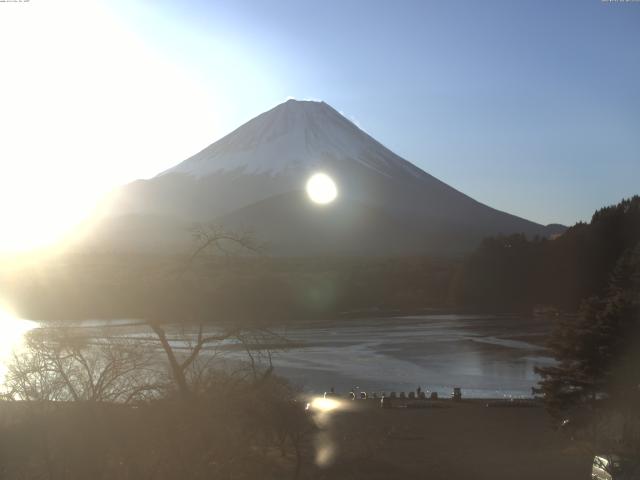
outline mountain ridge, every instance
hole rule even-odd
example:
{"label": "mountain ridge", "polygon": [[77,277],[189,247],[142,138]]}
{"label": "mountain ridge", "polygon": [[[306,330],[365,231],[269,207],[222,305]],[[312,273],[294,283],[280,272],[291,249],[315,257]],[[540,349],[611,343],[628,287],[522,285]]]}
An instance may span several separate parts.
{"label": "mountain ridge", "polygon": [[[396,157],[396,167],[401,166],[414,175],[419,175],[427,173],[398,156],[378,141],[323,101],[295,100],[291,99],[250,120],[196,154],[159,174],[182,173],[199,177],[203,177],[213,173],[238,169],[245,169],[244,173],[262,173],[269,172],[278,173],[290,166],[296,167],[300,166],[300,159],[305,158],[311,167],[318,166],[311,156],[337,155],[355,160],[382,174],[389,174],[380,169],[390,165],[377,165],[373,162],[361,159],[362,153],[375,148]],[[241,154],[251,152],[254,156],[248,159]],[[255,150],[262,149],[259,158],[255,158]],[[275,144],[275,151],[263,151]],[[225,162],[219,160],[226,155]],[[282,140],[290,140],[283,145]],[[273,158],[277,154],[281,158]]]}
{"label": "mountain ridge", "polygon": [[[109,237],[109,221],[125,215],[140,219],[145,215],[175,219],[188,223],[214,222],[235,228],[260,225],[255,234],[274,246],[273,251],[280,255],[326,254],[352,252],[365,252],[376,255],[391,251],[401,254],[466,252],[485,236],[515,233],[545,236],[557,234],[557,226],[547,227],[486,206],[443,182],[394,153],[326,103],[290,100],[256,117],[182,162],[150,179],[134,182],[121,189],[100,229],[104,237]],[[291,193],[301,191],[310,175],[321,170],[334,179],[339,191],[338,201],[322,207],[314,206],[304,196]],[[120,244],[124,248],[127,242],[126,229],[119,221]],[[132,225],[136,244],[143,244],[140,229]],[[324,246],[312,241],[314,235],[326,239]],[[334,223],[327,221],[326,211],[333,212]],[[341,220],[348,210],[352,222]],[[293,204],[288,206],[281,198],[288,198]],[[357,221],[358,214],[368,221]]]}

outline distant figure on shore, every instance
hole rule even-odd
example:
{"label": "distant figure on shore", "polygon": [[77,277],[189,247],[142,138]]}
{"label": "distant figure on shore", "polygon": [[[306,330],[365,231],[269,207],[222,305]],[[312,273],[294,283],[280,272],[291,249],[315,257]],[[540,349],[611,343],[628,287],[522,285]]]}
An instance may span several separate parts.
{"label": "distant figure on shore", "polygon": [[416,394],[419,399],[422,391],[422,390],[420,386],[418,386],[418,388],[416,390]]}
{"label": "distant figure on shore", "polygon": [[455,401],[459,401],[462,399],[461,388],[459,387],[454,387],[452,395],[452,399]]}

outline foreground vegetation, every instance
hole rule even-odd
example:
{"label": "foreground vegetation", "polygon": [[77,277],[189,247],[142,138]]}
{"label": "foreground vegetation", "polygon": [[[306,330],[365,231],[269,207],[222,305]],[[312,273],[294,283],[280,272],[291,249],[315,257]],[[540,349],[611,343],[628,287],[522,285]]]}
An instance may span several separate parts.
{"label": "foreground vegetation", "polygon": [[536,369],[542,377],[541,385],[547,407],[552,415],[577,437],[589,440],[600,451],[625,451],[635,458],[640,458],[640,242],[634,249],[625,251],[617,263],[603,294],[584,300],[577,316],[564,318],[556,327],[549,341],[552,354],[558,361],[557,365]]}
{"label": "foreground vegetation", "polygon": [[[27,335],[25,347],[18,352],[8,367],[0,410],[0,477],[15,479],[186,479],[223,478],[234,479],[299,477],[304,465],[309,463],[308,438],[314,426],[296,397],[296,392],[273,374],[270,350],[287,342],[267,329],[269,316],[254,319],[212,317],[211,303],[221,286],[218,275],[211,275],[210,257],[204,254],[209,247],[221,250],[220,235],[235,247],[251,250],[251,244],[243,237],[217,232],[203,232],[200,248],[184,260],[147,264],[142,275],[133,281],[109,283],[119,298],[106,298],[107,305],[124,314],[133,305],[140,308],[138,318],[145,318],[149,335],[135,338],[109,330],[93,335],[86,329],[73,327],[66,322],[34,330]],[[202,326],[194,336],[166,330],[166,322],[178,319],[195,324],[216,321],[217,331],[205,334]],[[225,362],[222,346],[235,345],[246,353],[243,361]],[[90,296],[89,307],[94,299],[97,312],[105,304]],[[125,277],[133,270],[126,268]]]}
{"label": "foreground vegetation", "polygon": [[98,343],[75,330],[58,329],[30,334],[27,350],[15,359],[8,374],[6,395],[0,405],[0,478],[17,479],[285,479],[358,479],[421,478],[440,479],[463,478],[520,479],[548,478],[579,479],[589,472],[589,450],[582,445],[574,448],[567,435],[554,429],[540,406],[486,408],[484,401],[427,401],[429,409],[380,409],[374,400],[346,401],[334,411],[311,413],[304,411],[293,390],[273,374],[267,361],[237,364],[234,369],[221,368],[221,358],[211,350],[219,341],[198,336],[185,348],[172,350],[178,370],[174,370],[157,337],[145,342],[114,338],[108,343]]}
{"label": "foreground vegetation", "polygon": [[[49,329],[30,333],[25,351],[15,357],[8,371],[4,399],[0,404],[0,478],[23,479],[102,479],[297,478],[305,465],[312,462],[307,441],[315,428],[290,386],[274,375],[268,364],[256,361],[239,364],[232,369],[220,367],[220,358],[211,351],[223,336],[174,339],[162,347],[163,328],[152,326],[159,336],[146,342],[121,338],[97,341],[73,330]],[[178,341],[187,342],[188,347],[177,349],[171,345]],[[259,350],[253,345],[254,361]]]}

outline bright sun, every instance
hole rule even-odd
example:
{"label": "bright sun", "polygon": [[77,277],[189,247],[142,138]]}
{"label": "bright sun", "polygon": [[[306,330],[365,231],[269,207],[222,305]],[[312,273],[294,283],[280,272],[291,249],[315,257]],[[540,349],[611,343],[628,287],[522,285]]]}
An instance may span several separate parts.
{"label": "bright sun", "polygon": [[314,173],[308,180],[306,184],[306,191],[310,199],[315,203],[324,205],[333,202],[336,198],[338,193],[336,184],[329,176],[323,173]]}
{"label": "bright sun", "polygon": [[[0,79],[0,167],[0,219],[2,223],[0,254],[28,251],[65,241],[80,221],[92,215],[99,201],[117,186],[139,178],[146,178],[167,166],[210,135],[211,119],[206,111],[216,111],[212,102],[216,102],[215,83],[207,81],[205,87],[184,68],[146,43],[143,36],[128,28],[127,14],[110,4],[136,3],[75,0],[51,2],[4,3],[0,0],[0,39],[3,75]],[[192,125],[207,125],[201,132],[175,127],[174,118],[190,118]],[[155,151],[156,145],[167,153]]]}

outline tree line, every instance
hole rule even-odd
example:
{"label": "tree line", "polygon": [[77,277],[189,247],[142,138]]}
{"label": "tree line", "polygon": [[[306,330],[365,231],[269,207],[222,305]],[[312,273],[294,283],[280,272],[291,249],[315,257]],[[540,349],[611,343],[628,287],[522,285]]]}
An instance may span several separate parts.
{"label": "tree line", "polygon": [[486,238],[479,247],[463,261],[451,283],[451,304],[479,309],[523,311],[530,312],[537,305],[552,306],[562,311],[576,312],[584,299],[603,293],[607,287],[608,277],[623,254],[640,242],[640,197],[636,196],[596,211],[589,223],[578,223],[555,239],[537,238],[529,239],[520,234]]}

